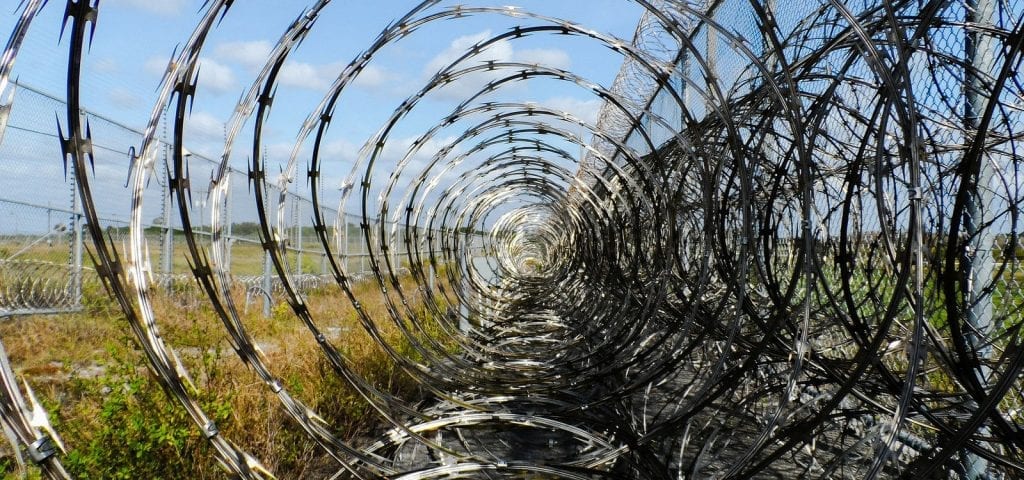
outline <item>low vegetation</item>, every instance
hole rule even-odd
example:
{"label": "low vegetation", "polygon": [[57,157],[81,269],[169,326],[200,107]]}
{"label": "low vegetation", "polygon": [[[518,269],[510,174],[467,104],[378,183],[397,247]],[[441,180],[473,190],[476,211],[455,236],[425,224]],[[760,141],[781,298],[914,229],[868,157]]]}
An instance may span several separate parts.
{"label": "low vegetation", "polygon": [[[165,393],[149,370],[117,307],[96,286],[86,293],[85,311],[76,314],[18,318],[0,323],[0,333],[17,372],[27,379],[47,409],[68,450],[61,458],[73,477],[86,479],[155,478],[223,478],[206,442],[182,411]],[[322,478],[333,473],[336,467],[281,409],[275,396],[235,355],[220,324],[205,299],[192,289],[177,289],[157,297],[155,306],[164,336],[190,369],[197,396],[222,433],[258,458],[280,478]],[[356,441],[385,427],[362,398],[332,371],[309,331],[295,318],[287,304],[277,303],[268,319],[256,308],[250,308],[243,320],[268,359],[273,370],[294,395],[318,411],[342,438]],[[336,287],[309,294],[308,303],[323,330],[363,376],[378,387],[414,402],[424,396],[417,386],[363,330],[352,307]],[[367,283],[357,286],[363,308],[374,318],[388,318],[377,284]],[[408,343],[390,322],[379,322],[388,343],[402,350],[409,350]],[[23,476],[9,447],[0,457],[0,466],[10,479]],[[422,302],[414,298],[413,307],[426,317]],[[404,279],[406,291],[414,290],[410,279]],[[244,292],[238,291],[238,302],[244,304]]]}

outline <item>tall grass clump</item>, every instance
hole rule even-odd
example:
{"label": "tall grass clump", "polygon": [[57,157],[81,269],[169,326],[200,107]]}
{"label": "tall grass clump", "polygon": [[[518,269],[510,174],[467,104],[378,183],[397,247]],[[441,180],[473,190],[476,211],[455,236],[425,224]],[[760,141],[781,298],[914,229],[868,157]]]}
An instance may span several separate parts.
{"label": "tall grass clump", "polygon": [[[17,372],[29,380],[68,449],[61,459],[73,477],[88,479],[183,478],[219,478],[223,476],[208,444],[180,406],[166,394],[147,364],[117,306],[97,287],[86,288],[83,312],[56,316],[18,318],[0,324],[0,332]],[[176,286],[154,296],[154,306],[159,315],[161,333],[187,366],[194,395],[222,433],[259,459],[280,478],[320,478],[333,474],[338,468],[281,409],[276,396],[234,355],[220,321],[197,289]],[[378,433],[386,426],[351,386],[333,371],[310,332],[292,314],[286,302],[276,304],[266,319],[257,308],[246,312],[242,320],[259,345],[276,376],[282,379],[290,392],[317,411],[342,439],[357,442]],[[353,369],[378,388],[411,401],[423,399],[419,387],[365,332],[349,302],[333,288],[308,295],[307,303],[325,331],[333,331],[332,343],[343,353]],[[356,285],[364,309],[374,318],[387,319],[387,311],[376,283]],[[385,341],[406,355],[414,351],[390,320],[377,324]],[[13,479],[21,476],[9,446],[6,452],[0,451],[0,472]],[[426,316],[428,310],[417,296],[410,304],[417,314]],[[415,292],[410,278],[403,278],[404,286]],[[244,305],[244,292],[238,290],[236,300]],[[439,335],[440,330],[432,326],[428,333]]]}

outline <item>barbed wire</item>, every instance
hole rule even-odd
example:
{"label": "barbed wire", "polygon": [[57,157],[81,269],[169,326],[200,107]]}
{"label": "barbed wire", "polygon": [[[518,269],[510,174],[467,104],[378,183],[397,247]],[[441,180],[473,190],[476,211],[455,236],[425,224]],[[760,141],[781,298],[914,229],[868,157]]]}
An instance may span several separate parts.
{"label": "barbed wire", "polygon": [[[99,13],[97,0],[68,0],[65,16],[68,57],[67,106],[59,131],[65,161],[74,175],[98,274],[123,311],[152,371],[210,442],[224,470],[243,479],[269,477],[272,473],[220,431],[200,405],[178,356],[161,336],[143,219],[144,190],[155,173],[157,132],[164,111],[173,117],[171,166],[165,186],[175,196],[192,271],[240,358],[278,399],[287,415],[335,461],[340,478],[489,478],[532,475],[581,479],[604,478],[1014,478],[1023,474],[1022,307],[1019,213],[1024,179],[1018,171],[1024,85],[1018,70],[1024,45],[1024,5],[1009,0],[856,2],[635,1],[645,12],[632,42],[575,23],[511,7],[443,6],[427,0],[390,25],[343,70],[302,125],[288,163],[276,180],[266,171],[263,131],[285,61],[332,3],[316,1],[288,27],[233,112],[221,160],[209,186],[210,252],[203,249],[193,218],[185,134],[206,41],[220,19],[240,8],[228,0],[209,0],[197,27],[168,64],[147,127],[129,168],[132,196],[128,248],[120,253],[104,231],[91,188],[92,134],[80,115],[81,65]],[[331,366],[392,429],[366,444],[351,443],[286,388],[242,321],[231,287],[241,281],[228,268],[224,210],[234,143],[246,124],[253,127],[249,180],[263,248],[269,255],[281,290]],[[366,141],[346,179],[334,220],[324,215],[322,150],[342,95],[387,46],[408,41],[424,26],[468,17],[515,21],[514,28],[486,35],[425,80]],[[286,255],[287,202],[272,202],[270,184],[293,182],[306,159],[315,230],[338,293],[352,303],[361,325],[398,366],[433,397],[426,405],[388,393],[357,372],[339,347],[321,331]],[[620,75],[607,88],[567,69],[524,61],[490,59],[487,50],[525,37],[590,41],[622,56]],[[64,478],[52,431],[38,405],[26,401],[0,348],[3,424],[52,478]],[[605,102],[595,124],[549,106],[491,96],[540,79],[560,82]],[[345,209],[353,205],[361,213],[360,236],[387,315],[368,311],[341,252],[348,245]],[[395,158],[383,154],[393,135],[429,98],[478,82]],[[0,64],[1,92],[29,25],[45,2],[27,2]],[[380,331],[386,324],[398,329],[403,347]],[[0,294],[17,298],[18,285],[5,283]]]}

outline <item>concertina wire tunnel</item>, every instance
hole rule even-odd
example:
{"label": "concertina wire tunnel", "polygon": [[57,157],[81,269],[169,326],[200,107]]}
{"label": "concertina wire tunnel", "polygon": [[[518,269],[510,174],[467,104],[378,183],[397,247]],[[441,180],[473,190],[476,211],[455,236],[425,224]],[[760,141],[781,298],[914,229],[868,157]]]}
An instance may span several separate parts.
{"label": "concertina wire tunnel", "polygon": [[[300,126],[296,149],[282,175],[308,182],[318,239],[327,255],[338,301],[351,302],[371,335],[434,399],[420,404],[386,393],[353,371],[335,340],[329,342],[287,267],[279,234],[281,214],[265,206],[272,174],[261,160],[261,134],[288,55],[315,28],[345,28],[315,22],[326,8],[345,8],[345,2],[315,1],[283,33],[227,125],[220,173],[236,158],[249,158],[250,196],[259,214],[261,235],[296,321],[306,325],[336,374],[354,387],[391,430],[365,444],[350,443],[284,386],[247,330],[231,297],[232,274],[223,267],[223,176],[210,178],[208,211],[191,211],[184,133],[207,37],[221,18],[246,7],[245,2],[209,0],[165,71],[142,143],[132,146],[128,188],[133,190],[129,241],[123,248],[106,237],[91,187],[92,134],[81,118],[83,72],[92,35],[104,35],[98,0],[25,1],[0,63],[0,91],[6,90],[21,45],[42,8],[66,8],[62,47],[67,53],[66,111],[57,116],[63,160],[75,176],[97,273],[122,310],[153,374],[208,440],[228,476],[259,479],[273,475],[222,433],[199,404],[174,349],[160,335],[161,311],[155,309],[142,216],[143,194],[154,174],[157,128],[165,110],[173,133],[172,182],[195,279],[228,333],[236,354],[279,400],[281,409],[336,462],[338,478],[450,479],[465,478],[667,479],[684,478],[1023,478],[1024,470],[1021,250],[1023,76],[1024,4],[1008,0],[926,1],[636,1],[645,11],[633,40],[618,39],[565,19],[502,6],[449,6],[426,0],[384,29],[342,72]],[[458,22],[471,17],[515,22],[467,48],[398,106],[360,151],[337,210],[360,212],[374,280],[389,306],[385,318],[365,312],[338,250],[337,220],[323,215],[321,147],[345,91],[388,45],[416,42],[417,31],[432,22]],[[557,43],[573,36],[619,53],[623,64],[614,84],[605,86],[549,64],[478,59],[490,46],[529,37]],[[3,358],[2,419],[26,452],[50,478],[67,478],[53,430]],[[597,123],[533,102],[489,101],[489,93],[540,79],[562,82],[604,102]],[[394,161],[382,154],[393,130],[428,98],[452,83],[484,73],[486,80],[450,111],[431,114],[434,123]],[[411,357],[374,332],[389,321],[398,327],[417,354]],[[213,240],[204,248],[192,228],[202,214],[212,219]],[[444,339],[408,307],[421,294]],[[427,144],[440,145],[423,165],[409,161]],[[729,21],[743,17],[756,27],[743,35]],[[251,125],[252,143],[235,144],[245,125]],[[415,287],[397,281],[406,264]]]}

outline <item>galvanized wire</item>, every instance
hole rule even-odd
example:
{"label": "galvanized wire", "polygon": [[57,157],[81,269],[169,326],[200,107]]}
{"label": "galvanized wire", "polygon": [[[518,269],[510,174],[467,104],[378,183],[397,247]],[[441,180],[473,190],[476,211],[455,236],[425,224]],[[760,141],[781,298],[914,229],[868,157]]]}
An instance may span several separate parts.
{"label": "galvanized wire", "polygon": [[[339,475],[357,478],[490,478],[506,477],[607,478],[1013,478],[1024,475],[1021,427],[1022,311],[1019,145],[1024,84],[1018,71],[1024,45],[1024,5],[1008,1],[967,2],[696,2],[636,0],[645,12],[631,42],[564,20],[509,7],[419,5],[386,29],[344,69],[302,125],[291,158],[275,183],[269,177],[262,136],[284,62],[331,3],[319,0],[290,25],[235,110],[209,191],[210,232],[197,229],[184,136],[197,79],[197,63],[217,19],[237,8],[227,0],[207,2],[200,24],[170,63],[129,175],[133,194],[126,260],[105,235],[90,183],[91,130],[80,121],[79,71],[88,32],[96,25],[97,2],[68,0],[69,83],[61,146],[76,178],[99,275],[122,307],[152,369],[213,445],[228,473],[247,478],[269,475],[257,461],[221,435],[197,402],[186,371],[160,334],[161,311],[154,310],[143,192],[155,173],[162,112],[172,115],[171,160],[164,188],[175,197],[193,272],[241,358],[279,399],[283,409],[336,462]],[[292,311],[307,328],[335,373],[349,383],[392,430],[369,444],[350,443],[286,389],[242,322],[231,294],[227,201],[234,142],[251,117],[249,182],[263,246]],[[425,26],[470,16],[516,24],[479,41],[427,79],[367,140],[345,182],[337,210],[324,206],[322,151],[343,94],[387,46],[413,40]],[[357,373],[306,302],[288,253],[289,224],[298,211],[285,193],[305,160],[314,229],[337,293],[352,303],[362,325],[381,348],[432,397],[426,405],[388,393]],[[622,69],[609,88],[557,66],[487,58],[489,48],[524,38],[585,39],[622,56]],[[603,100],[604,109],[594,125],[550,106],[491,97],[525,83],[554,81]],[[397,158],[384,153],[398,130],[430,99],[474,80],[478,83],[452,110],[441,112]],[[359,239],[387,315],[365,310],[347,257],[350,207],[359,210]],[[45,438],[23,419],[30,413],[5,362],[4,423],[25,443]],[[401,332],[400,344],[381,333],[386,324]],[[14,59],[6,54],[0,66],[0,86]],[[11,39],[22,39],[28,13]]]}

